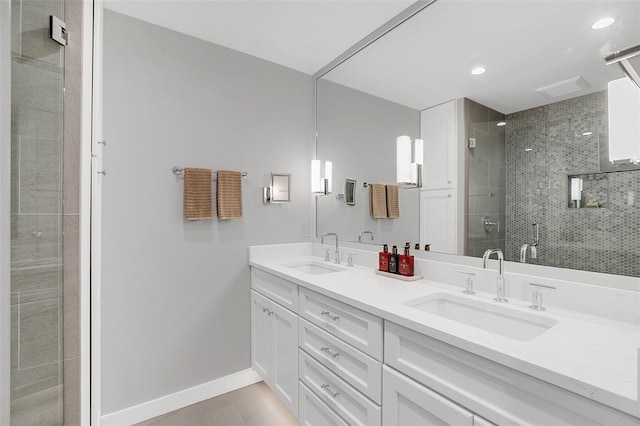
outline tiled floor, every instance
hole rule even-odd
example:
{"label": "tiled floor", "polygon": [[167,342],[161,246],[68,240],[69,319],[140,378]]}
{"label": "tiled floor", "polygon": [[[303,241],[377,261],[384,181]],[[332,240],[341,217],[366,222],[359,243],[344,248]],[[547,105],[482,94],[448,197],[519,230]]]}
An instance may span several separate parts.
{"label": "tiled floor", "polygon": [[299,426],[300,424],[295,417],[280,401],[263,381],[181,409],[149,420],[138,424],[138,426]]}

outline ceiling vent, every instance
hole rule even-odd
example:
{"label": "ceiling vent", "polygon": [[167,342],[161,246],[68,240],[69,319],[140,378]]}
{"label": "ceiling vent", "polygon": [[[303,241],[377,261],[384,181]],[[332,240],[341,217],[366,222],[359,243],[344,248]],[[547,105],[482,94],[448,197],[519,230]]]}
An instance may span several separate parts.
{"label": "ceiling vent", "polygon": [[573,78],[536,89],[534,90],[548,98],[555,98],[560,97],[574,93],[592,87],[582,77],[578,76]]}

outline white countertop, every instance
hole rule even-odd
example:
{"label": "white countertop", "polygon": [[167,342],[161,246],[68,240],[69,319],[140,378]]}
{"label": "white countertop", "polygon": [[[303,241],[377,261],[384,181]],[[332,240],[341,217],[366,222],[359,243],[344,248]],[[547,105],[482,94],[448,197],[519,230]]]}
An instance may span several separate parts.
{"label": "white countertop", "polygon": [[493,303],[494,294],[479,292],[474,295],[463,295],[460,288],[424,279],[412,283],[376,275],[374,269],[356,266],[341,272],[313,275],[295,270],[285,265],[312,261],[323,262],[320,258],[312,256],[265,258],[253,256],[250,265],[408,328],[519,371],[640,418],[640,404],[638,400],[638,371],[640,347],[640,329],[637,325],[555,308],[542,312],[536,312],[528,308],[530,302],[511,298],[508,303],[499,305],[557,320],[558,324],[529,342],[517,341],[416,309],[401,302],[438,293],[448,293]]}

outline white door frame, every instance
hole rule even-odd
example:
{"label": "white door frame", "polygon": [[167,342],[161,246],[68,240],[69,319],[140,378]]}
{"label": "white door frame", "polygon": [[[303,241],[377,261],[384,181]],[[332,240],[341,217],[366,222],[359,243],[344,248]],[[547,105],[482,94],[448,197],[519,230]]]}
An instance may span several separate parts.
{"label": "white door frame", "polygon": [[[82,67],[82,92],[81,109],[82,113],[80,159],[80,266],[80,335],[81,339],[80,358],[81,371],[80,376],[80,425],[87,425],[94,424],[94,410],[99,413],[99,405],[94,407],[94,399],[93,388],[99,388],[99,375],[93,376],[94,343],[93,339],[98,338],[99,334],[93,335],[94,324],[93,303],[93,273],[94,261],[92,249],[92,234],[94,227],[99,226],[92,221],[93,182],[91,177],[95,175],[92,171],[94,138],[93,114],[94,102],[94,32],[95,28],[94,19],[96,6],[94,0],[83,0]],[[96,397],[99,403],[99,392]]]}
{"label": "white door frame", "polygon": [[103,0],[93,0],[92,46],[92,81],[91,120],[92,124],[91,135],[89,176],[82,182],[91,182],[91,196],[89,208],[90,214],[90,239],[89,244],[91,256],[90,263],[91,303],[91,393],[91,425],[99,425],[101,416],[101,281],[101,249],[102,241],[101,237],[102,213],[102,179],[106,176],[98,173],[103,170],[102,159],[102,150],[105,145],[98,142],[104,141],[103,130]]}

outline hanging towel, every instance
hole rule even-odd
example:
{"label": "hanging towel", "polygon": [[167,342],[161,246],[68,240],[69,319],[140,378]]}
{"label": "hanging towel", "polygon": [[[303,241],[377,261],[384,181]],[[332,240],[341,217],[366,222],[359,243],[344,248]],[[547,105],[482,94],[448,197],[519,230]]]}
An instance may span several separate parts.
{"label": "hanging towel", "polygon": [[231,219],[242,218],[242,203],[241,172],[222,170],[217,170],[217,214],[219,219]]}
{"label": "hanging towel", "polygon": [[210,169],[188,168],[184,168],[184,216],[187,221],[204,220],[213,220],[212,199],[212,172]]}
{"label": "hanging towel", "polygon": [[375,219],[387,217],[387,209],[386,196],[385,185],[381,184],[370,184],[370,213],[371,217]]}
{"label": "hanging towel", "polygon": [[399,208],[398,191],[398,185],[386,185],[386,198],[387,218],[399,218],[400,216]]}

